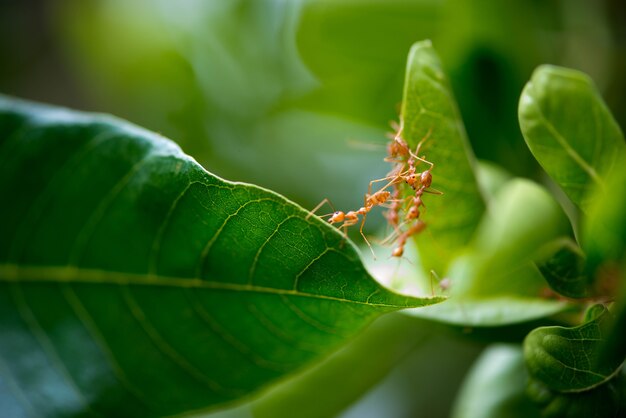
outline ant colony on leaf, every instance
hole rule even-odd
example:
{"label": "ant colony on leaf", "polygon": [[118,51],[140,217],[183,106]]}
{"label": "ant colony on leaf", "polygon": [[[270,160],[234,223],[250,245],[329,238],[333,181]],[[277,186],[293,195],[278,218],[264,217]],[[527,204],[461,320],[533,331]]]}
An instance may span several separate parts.
{"label": "ant colony on leaf", "polygon": [[[389,134],[390,141],[387,146],[387,155],[384,161],[392,164],[393,168],[385,177],[371,181],[364,197],[364,205],[357,210],[345,211],[337,211],[320,217],[328,217],[329,224],[338,224],[346,236],[348,227],[356,225],[362,216],[359,232],[375,257],[372,247],[363,232],[363,228],[368,214],[376,205],[387,208],[385,215],[388,223],[393,230],[389,236],[382,241],[383,244],[396,242],[391,254],[394,257],[402,257],[407,240],[425,229],[426,225],[420,218],[420,209],[425,207],[421,196],[425,193],[442,194],[431,188],[433,163],[426,160],[424,156],[419,156],[421,147],[431,134],[431,129],[418,144],[413,152],[403,138],[403,123],[401,117],[399,125],[392,121],[393,133]],[[331,202],[325,199],[310,212],[315,213],[323,204]],[[419,172],[417,167],[421,162],[429,166],[423,171]],[[373,186],[377,183],[384,183],[377,191],[372,192]]]}

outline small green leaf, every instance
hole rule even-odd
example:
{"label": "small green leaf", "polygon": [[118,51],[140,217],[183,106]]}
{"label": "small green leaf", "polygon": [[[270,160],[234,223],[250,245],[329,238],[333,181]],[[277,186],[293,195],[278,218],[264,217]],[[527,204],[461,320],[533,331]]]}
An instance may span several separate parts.
{"label": "small green leaf", "polygon": [[612,320],[612,316],[604,306],[596,305],[589,310],[586,317],[586,322],[577,327],[569,328],[555,326],[538,328],[529,333],[524,342],[524,353],[527,366],[531,377],[553,391],[564,393],[577,393],[591,390],[605,384],[617,375],[625,358],[615,356],[603,357],[599,356],[600,349],[607,337],[606,332],[607,323]]}
{"label": "small green leaf", "polygon": [[475,162],[452,91],[439,59],[429,41],[422,41],[413,45],[408,58],[404,90],[403,104],[401,113],[404,123],[403,137],[412,148],[428,135],[420,151],[420,155],[434,164],[432,187],[442,192],[441,196],[434,195],[424,198],[426,209],[421,217],[428,225],[428,232],[418,235],[417,241],[422,263],[426,271],[431,270],[444,271],[450,261],[470,240],[479,222],[485,208],[484,200],[479,190],[474,169]]}
{"label": "small green leaf", "polygon": [[579,246],[572,240],[568,238],[559,240],[549,246],[554,248],[552,255],[547,259],[537,264],[540,271],[552,289],[562,295],[573,298],[583,298],[595,296],[596,292],[593,288],[594,281],[593,276],[586,274],[584,270],[586,258]]}
{"label": "small green leaf", "polygon": [[0,249],[0,397],[20,400],[26,415],[73,416],[83,414],[126,416],[159,416],[212,407],[233,401],[324,355],[383,312],[435,303],[442,298],[419,299],[396,294],[378,285],[364,269],[353,246],[337,230],[275,193],[250,185],[228,182],[211,175],[169,140],[117,119],[0,98]]}
{"label": "small green leaf", "polygon": [[545,65],[537,68],[522,92],[519,105],[519,118],[521,129],[528,146],[536,158],[549,175],[558,183],[572,201],[585,212],[588,208],[592,190],[606,187],[606,176],[626,154],[626,146],[622,132],[608,109],[590,78],[580,71]]}

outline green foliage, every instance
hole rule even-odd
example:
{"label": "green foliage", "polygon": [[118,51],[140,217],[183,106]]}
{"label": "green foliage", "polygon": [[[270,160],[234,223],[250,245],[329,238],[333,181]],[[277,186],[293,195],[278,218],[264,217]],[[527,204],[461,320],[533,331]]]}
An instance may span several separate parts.
{"label": "green foliage", "polygon": [[[155,416],[207,410],[216,418],[303,416],[448,416],[428,402],[450,405],[459,380],[482,346],[493,343],[473,366],[454,404],[454,417],[618,417],[626,412],[626,228],[626,145],[618,122],[625,122],[619,59],[614,59],[601,8],[594,3],[575,1],[566,8],[517,0],[506,2],[371,0],[180,2],[73,1],[61,5],[57,25],[70,65],[86,86],[89,106],[120,115],[176,139],[189,155],[219,175],[266,186],[310,207],[328,197],[339,210],[358,209],[369,181],[386,177],[382,131],[399,110],[407,143],[433,165],[433,194],[424,195],[420,218],[427,226],[404,251],[412,262],[378,260],[367,266],[377,274],[387,268],[392,292],[378,284],[362,265],[356,247],[337,230],[281,196],[257,186],[225,181],[208,172],[167,139],[113,118],[0,98],[0,365],[0,410],[11,416]],[[383,234],[377,207],[368,218],[366,229]],[[406,199],[414,192],[408,185],[400,185]],[[586,70],[544,65],[543,61]],[[404,358],[417,358],[412,369]]]}
{"label": "green foliage", "polygon": [[537,264],[553,290],[563,295],[578,298],[600,297],[612,299],[620,295],[615,311],[617,319],[601,304],[589,309],[583,324],[573,327],[540,327],[530,333],[524,343],[525,359],[532,379],[528,395],[541,406],[543,415],[552,417],[621,416],[626,409],[626,399],[622,365],[626,356],[626,342],[622,336],[624,323],[623,292],[617,292],[624,275],[624,218],[625,200],[619,190],[623,190],[626,179],[624,164],[626,160],[626,146],[622,132],[589,78],[580,72],[552,66],[542,66],[536,70],[522,94],[519,108],[520,124],[529,148],[548,173],[574,203],[582,210],[580,244],[573,237],[551,244],[552,255]]}
{"label": "green foliage", "polygon": [[1,194],[11,204],[2,206],[0,261],[0,348],[4,385],[12,383],[31,412],[69,416],[78,412],[135,416],[171,414],[211,407],[239,398],[325,354],[382,313],[439,302],[442,298],[417,298],[396,294],[378,285],[363,268],[353,246],[333,228],[282,197],[254,186],[227,182],[208,173],[170,141],[122,121],[2,98],[0,102]]}
{"label": "green foliage", "polygon": [[621,370],[624,356],[602,356],[602,347],[607,338],[607,323],[613,319],[605,306],[597,305],[588,310],[585,323],[577,327],[568,328],[560,327],[540,327],[531,332],[524,341],[524,353],[527,366],[532,380],[529,387],[529,395],[544,409],[544,416],[586,417],[591,416],[622,416],[626,411],[626,382]]}

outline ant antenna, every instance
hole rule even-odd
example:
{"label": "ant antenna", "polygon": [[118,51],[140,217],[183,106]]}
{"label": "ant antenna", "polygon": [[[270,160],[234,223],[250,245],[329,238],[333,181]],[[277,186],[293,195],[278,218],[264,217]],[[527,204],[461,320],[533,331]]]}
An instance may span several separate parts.
{"label": "ant antenna", "polygon": [[[313,215],[326,203],[330,206],[333,211],[333,213],[335,212],[335,208],[334,207],[328,198],[324,198],[317,206],[310,211],[309,212],[305,218],[305,220],[307,220]],[[331,214],[320,216],[321,217],[332,215],[332,212]]]}

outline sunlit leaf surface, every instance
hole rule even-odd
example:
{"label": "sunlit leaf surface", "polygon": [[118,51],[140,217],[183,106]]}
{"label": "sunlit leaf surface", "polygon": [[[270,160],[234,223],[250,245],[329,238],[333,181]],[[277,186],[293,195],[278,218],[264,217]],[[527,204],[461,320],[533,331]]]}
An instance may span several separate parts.
{"label": "sunlit leaf surface", "polygon": [[[427,196],[423,199],[427,208],[424,212],[422,218],[428,225],[427,230],[417,238],[422,264],[441,273],[454,254],[468,243],[483,213],[485,205],[477,184],[474,171],[474,157],[468,142],[461,118],[447,78],[437,55],[429,40],[414,44],[408,58],[402,112],[404,123],[403,137],[413,150],[422,139],[427,138],[420,149],[420,155],[434,164],[432,187],[444,194]],[[429,166],[421,163],[419,169],[424,170]]]}
{"label": "sunlit leaf surface", "polygon": [[173,414],[212,407],[241,397],[331,350],[381,313],[434,303],[438,298],[418,299],[395,294],[379,286],[365,271],[354,248],[336,230],[280,196],[254,186],[227,182],[211,175],[167,139],[112,117],[80,113],[1,98],[0,103],[0,292],[0,406],[15,416],[41,415],[52,416],[97,415],[131,417]]}

